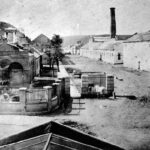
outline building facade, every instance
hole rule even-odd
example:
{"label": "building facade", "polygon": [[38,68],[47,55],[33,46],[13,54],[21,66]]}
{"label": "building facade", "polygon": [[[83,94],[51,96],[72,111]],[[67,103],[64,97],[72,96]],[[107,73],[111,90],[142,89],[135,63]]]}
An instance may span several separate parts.
{"label": "building facade", "polygon": [[[88,43],[82,47],[80,49],[80,55],[83,56],[93,59],[99,60],[107,63],[116,64],[122,64],[123,62],[123,54],[122,41],[118,41],[114,39],[110,39],[109,37],[101,38],[96,37],[96,40],[93,40],[90,39],[89,43]],[[94,37],[92,38],[94,39]]]}
{"label": "building facade", "polygon": [[127,67],[138,70],[143,70],[150,71],[150,57],[149,59],[150,53],[150,31],[146,31],[148,32],[138,33],[136,33],[130,38],[123,43],[123,50],[124,58],[123,56],[124,66]]}
{"label": "building facade", "polygon": [[122,42],[120,41],[113,40],[111,41],[105,42],[105,43],[101,45],[99,52],[100,52],[100,60],[108,63],[115,64],[122,64],[123,62],[123,53]]}
{"label": "building facade", "polygon": [[141,42],[127,42],[123,44],[123,50],[124,56],[123,58],[124,66],[127,67],[138,70],[143,70],[150,71],[150,41],[145,41]]}
{"label": "building facade", "polygon": [[28,52],[29,51],[23,51],[25,50],[21,49],[15,45],[11,44],[4,43],[0,45],[0,81],[2,86],[4,83],[11,86],[25,86],[29,84],[32,80],[34,76],[34,71],[33,73],[34,67],[34,55]]}

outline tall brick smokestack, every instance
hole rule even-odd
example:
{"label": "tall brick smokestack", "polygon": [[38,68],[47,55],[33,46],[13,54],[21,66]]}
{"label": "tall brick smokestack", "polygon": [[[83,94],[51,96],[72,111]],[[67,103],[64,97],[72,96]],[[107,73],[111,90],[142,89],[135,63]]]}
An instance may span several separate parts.
{"label": "tall brick smokestack", "polygon": [[110,26],[111,30],[110,28],[111,32],[111,38],[115,38],[116,34],[116,25],[115,12],[115,8],[110,8],[110,12],[111,22],[111,28]]}

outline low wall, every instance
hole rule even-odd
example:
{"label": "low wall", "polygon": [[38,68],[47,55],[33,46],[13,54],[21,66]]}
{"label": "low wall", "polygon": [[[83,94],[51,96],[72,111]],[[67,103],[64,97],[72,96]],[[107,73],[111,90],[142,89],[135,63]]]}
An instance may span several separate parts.
{"label": "low wall", "polygon": [[112,75],[108,75],[105,73],[89,73],[91,74],[86,73],[88,74],[83,74],[81,77],[82,81],[81,86],[81,93],[82,97],[88,97],[88,96],[93,94],[93,95],[97,93],[94,92],[92,93],[89,88],[91,86],[95,87],[93,86],[98,85],[102,87],[105,87],[107,91],[107,95],[106,93],[107,96],[112,96],[114,89],[114,76]]}
{"label": "low wall", "polygon": [[64,81],[64,84],[63,82],[64,85],[63,84],[64,87],[64,92],[66,96],[70,96],[70,77],[68,73],[63,65],[60,65],[59,69],[60,67],[60,72],[58,72],[58,78]]}
{"label": "low wall", "polygon": [[[19,113],[20,114],[33,114],[48,113],[59,107],[60,104],[62,99],[62,85],[63,85],[61,80],[56,81],[58,82],[52,84],[52,86],[45,86],[44,88],[30,89],[24,88],[20,88],[17,94],[17,101],[14,101],[10,98],[12,97],[6,99],[6,90],[5,93],[1,95],[0,108],[0,113],[3,114],[15,113],[15,114]],[[10,94],[8,91],[7,95]]]}
{"label": "low wall", "polygon": [[63,65],[60,65],[60,72],[58,72],[58,74],[57,78],[54,83],[53,82],[51,86],[46,86],[43,88],[28,88],[24,87],[17,90],[19,91],[13,95],[17,98],[13,99],[12,97],[12,93],[15,93],[12,91],[11,93],[10,90],[6,91],[1,90],[0,101],[0,114],[6,114],[10,113],[15,114],[13,113],[26,114],[33,114],[48,113],[59,107],[64,100],[70,98],[70,78],[68,74]]}

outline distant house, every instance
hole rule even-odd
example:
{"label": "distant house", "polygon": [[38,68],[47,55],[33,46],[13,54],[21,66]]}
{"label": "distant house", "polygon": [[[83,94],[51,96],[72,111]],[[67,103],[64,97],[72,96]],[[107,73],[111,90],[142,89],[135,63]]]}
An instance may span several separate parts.
{"label": "distant house", "polygon": [[85,57],[89,57],[89,52],[88,54],[89,50],[89,43],[88,43],[84,45],[80,48],[80,55]]}
{"label": "distant house", "polygon": [[70,45],[70,50],[71,54],[75,55],[79,55],[80,53],[80,48],[82,47],[82,43],[77,43],[75,44],[71,46]]}
{"label": "distant house", "polygon": [[117,41],[112,39],[112,40],[109,41],[102,44],[99,49],[100,56],[100,60],[108,63],[115,64],[122,64],[123,62],[123,54],[122,41]]}
{"label": "distant house", "polygon": [[[40,68],[38,72],[40,71],[41,68],[43,67],[43,65],[47,65],[49,63],[49,56],[46,53],[40,51],[39,49],[36,48],[33,46],[30,47],[30,51],[34,54],[35,57],[37,59],[36,61],[37,61],[37,63],[41,63],[39,65],[37,65],[38,66],[40,65]],[[41,59],[39,61],[37,61],[38,59]],[[37,66],[36,69],[37,69]],[[36,75],[38,75],[36,74]],[[40,62],[39,62],[40,61]]]}
{"label": "distant house", "polygon": [[80,55],[88,57],[92,59],[96,59],[96,60],[100,58],[99,51],[99,49],[101,45],[102,44],[109,39],[111,38],[107,35],[101,35],[99,36],[92,36],[89,38],[89,42],[82,47],[80,49]]}
{"label": "distant house", "polygon": [[51,50],[50,49],[51,44],[50,40],[46,35],[42,34],[41,34],[38,36],[33,40],[32,41],[32,45],[37,48],[42,52],[46,52]]}
{"label": "distant house", "polygon": [[150,31],[142,33],[137,33],[135,34],[130,38],[123,43],[123,50],[124,58],[123,56],[124,66],[127,67],[140,70],[145,70],[150,71]]}
{"label": "distant house", "polygon": [[61,48],[63,49],[63,53],[67,54],[71,54],[71,45],[68,45],[68,46]]}

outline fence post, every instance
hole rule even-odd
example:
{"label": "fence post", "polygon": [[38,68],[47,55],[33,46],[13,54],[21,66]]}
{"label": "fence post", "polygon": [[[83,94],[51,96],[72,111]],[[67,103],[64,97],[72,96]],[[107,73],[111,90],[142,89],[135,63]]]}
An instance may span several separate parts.
{"label": "fence post", "polygon": [[24,111],[26,112],[27,102],[27,97],[26,92],[27,88],[25,87],[21,87],[23,88],[19,88],[19,92],[20,102],[22,104],[23,110]]}
{"label": "fence post", "polygon": [[65,77],[65,95],[70,96],[70,77]]}
{"label": "fence post", "polygon": [[52,107],[51,98],[52,100],[52,87],[50,86],[44,86],[43,88],[47,90],[47,94],[48,102],[47,100],[48,105],[47,106],[48,112],[50,112]]}
{"label": "fence post", "polygon": [[61,90],[61,83],[62,85],[61,80],[56,80],[56,82],[58,85],[57,90],[58,94],[58,98],[59,102],[58,100],[58,105],[60,105],[62,96],[61,93],[62,95]]}
{"label": "fence post", "polygon": [[109,96],[113,96],[114,88],[114,76],[112,75],[107,75],[106,84],[107,93]]}
{"label": "fence post", "polygon": [[85,74],[84,73],[81,77],[82,81],[81,86],[81,93],[82,97],[86,97],[88,94],[88,90],[89,80],[89,76]]}

